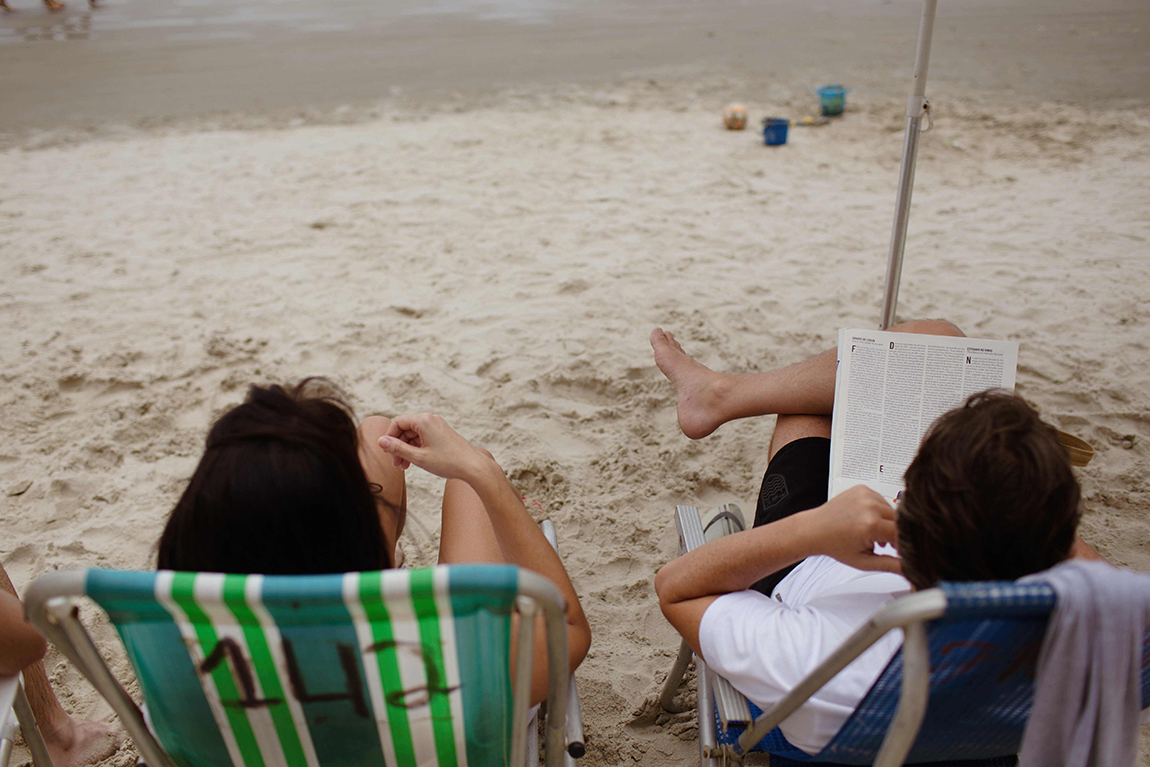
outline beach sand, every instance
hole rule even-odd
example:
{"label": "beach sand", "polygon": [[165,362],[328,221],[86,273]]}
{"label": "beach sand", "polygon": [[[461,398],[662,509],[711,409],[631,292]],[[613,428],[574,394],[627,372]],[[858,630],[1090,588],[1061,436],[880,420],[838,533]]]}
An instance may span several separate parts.
{"label": "beach sand", "polygon": [[[804,82],[759,89],[733,69],[585,84],[548,84],[425,99],[398,96],[337,111],[260,112],[88,129],[69,127],[0,136],[0,319],[1,560],[19,588],[50,569],[88,566],[143,569],[154,565],[155,540],[196,461],[211,419],[243,398],[247,384],[327,375],[347,392],[361,415],[432,410],[495,454],[516,486],[558,524],[561,550],[595,632],[592,651],[578,673],[588,745],[587,766],[692,764],[698,750],[691,718],[659,713],[655,698],[679,642],[659,611],[652,586],[655,571],[676,554],[673,505],[733,502],[753,511],[773,419],[734,422],[696,443],[677,430],[672,389],[653,364],[646,336],[659,324],[714,369],[749,372],[787,364],[833,345],[838,327],[877,325],[901,148],[905,99],[855,91],[845,116],[822,128],[792,128],[788,145],[769,149],[755,133],[723,131],[718,112],[731,99],[746,102],[753,117],[813,114],[816,106]],[[1020,342],[1018,389],[1056,425],[1092,442],[1098,455],[1080,474],[1086,503],[1082,536],[1115,563],[1150,571],[1150,221],[1150,109],[1015,101],[994,92],[956,86],[936,95],[936,127],[922,139],[899,317],[947,317],[971,334]],[[414,468],[408,475],[413,518],[403,547],[416,565],[434,561],[441,485]],[[54,650],[46,663],[66,708],[85,717],[106,717],[110,710]],[[106,621],[92,609],[84,614],[122,679],[130,674]],[[127,748],[107,765],[134,763]]]}

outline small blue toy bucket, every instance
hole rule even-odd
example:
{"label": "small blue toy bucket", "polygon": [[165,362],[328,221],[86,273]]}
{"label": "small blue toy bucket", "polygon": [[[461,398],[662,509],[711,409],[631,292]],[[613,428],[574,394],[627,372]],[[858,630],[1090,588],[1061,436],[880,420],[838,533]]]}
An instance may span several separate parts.
{"label": "small blue toy bucket", "polygon": [[790,124],[790,120],[786,118],[765,118],[763,121],[763,132],[765,144],[771,146],[786,144],[787,139],[788,128]]}
{"label": "small blue toy bucket", "polygon": [[845,105],[845,96],[847,92],[846,88],[840,85],[829,85],[818,88],[816,92],[820,99],[821,113],[826,116],[837,116],[843,113]]}

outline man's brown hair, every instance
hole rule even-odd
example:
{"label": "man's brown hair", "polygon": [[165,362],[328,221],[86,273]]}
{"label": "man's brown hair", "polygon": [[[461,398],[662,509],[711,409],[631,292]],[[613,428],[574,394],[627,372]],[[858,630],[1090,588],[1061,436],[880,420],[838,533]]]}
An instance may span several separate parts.
{"label": "man's brown hair", "polygon": [[1010,580],[1051,567],[1069,556],[1080,515],[1080,490],[1066,450],[1060,443],[1055,429],[1041,421],[1036,411],[1014,393],[998,390],[972,395],[963,406],[944,414],[932,425],[905,476],[906,487],[897,516],[902,572],[917,589],[929,588],[941,581]]}

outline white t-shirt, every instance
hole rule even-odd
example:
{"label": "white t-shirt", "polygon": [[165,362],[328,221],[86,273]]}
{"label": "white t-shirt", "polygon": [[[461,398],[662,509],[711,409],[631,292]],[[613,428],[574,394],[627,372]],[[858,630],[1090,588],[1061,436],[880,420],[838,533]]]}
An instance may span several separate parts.
{"label": "white t-shirt", "polygon": [[[699,628],[700,648],[705,662],[763,710],[776,703],[877,611],[897,597],[910,593],[910,585],[902,576],[890,573],[860,571],[825,555],[806,558],[776,586],[771,599],[756,591],[741,591],[719,597],[705,612]],[[853,661],[779,726],[790,743],[812,755],[820,751],[845,722],[902,643],[902,633],[895,629]],[[888,546],[875,553],[895,553]]]}

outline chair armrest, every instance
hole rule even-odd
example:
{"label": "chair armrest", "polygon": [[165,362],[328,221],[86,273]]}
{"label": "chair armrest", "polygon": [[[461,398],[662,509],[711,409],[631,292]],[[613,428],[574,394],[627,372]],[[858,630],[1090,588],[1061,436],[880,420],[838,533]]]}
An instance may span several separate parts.
{"label": "chair armrest", "polygon": [[[932,589],[902,598],[876,614],[779,702],[754,720],[739,738],[739,749],[745,753],[796,710],[840,671],[893,628],[913,626],[916,640],[914,665],[922,666],[920,655],[924,652],[923,623],[941,616],[946,611],[946,595],[939,589]],[[929,679],[929,660],[924,670],[915,667],[912,679],[909,665],[904,687],[904,698],[896,717],[900,727],[893,727],[879,755],[884,761],[900,751],[904,757],[919,727],[925,704],[924,688]],[[747,699],[720,675],[705,667],[708,685],[715,697],[718,715],[724,730],[731,724],[745,726],[751,719]],[[680,540],[680,554],[691,551],[705,543],[705,534],[697,506],[676,505],[676,523]]]}
{"label": "chair armrest", "polygon": [[691,551],[701,546],[705,543],[704,531],[699,514],[698,507],[691,505],[677,505],[675,518],[680,541],[680,554]]}
{"label": "chair armrest", "polygon": [[[717,712],[725,730],[732,723],[743,727],[752,720],[746,697],[739,693],[726,679],[707,668],[705,672],[710,675],[710,686],[715,695]],[[705,532],[700,519],[698,507],[691,505],[677,505],[675,519],[680,541],[680,552],[684,553],[694,550],[705,543]]]}
{"label": "chair armrest", "polygon": [[87,570],[51,571],[37,578],[25,591],[25,603],[29,619],[82,673],[111,706],[149,767],[174,767],[173,763],[147,726],[140,709],[111,673],[79,618],[75,600],[86,595]]}
{"label": "chair armrest", "polygon": [[[573,760],[580,758],[585,755],[585,745],[580,702],[575,678],[572,673],[568,682],[568,698],[566,722],[566,754],[563,762],[568,765],[573,764]],[[558,553],[556,528],[552,520],[548,519],[541,522],[542,531],[553,549]]]}
{"label": "chair armrest", "polygon": [[903,597],[879,611],[774,706],[758,717],[739,739],[739,747],[744,751],[748,750],[795,711],[810,697],[851,662],[892,629],[917,624],[940,617],[945,613],[947,600],[945,594],[941,589],[936,588]]}

